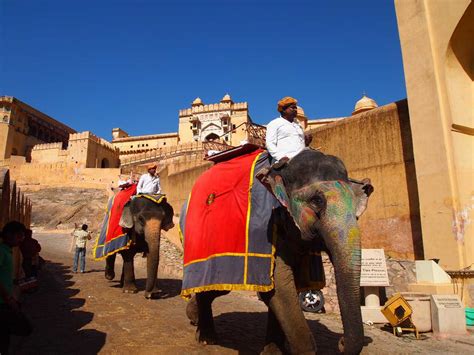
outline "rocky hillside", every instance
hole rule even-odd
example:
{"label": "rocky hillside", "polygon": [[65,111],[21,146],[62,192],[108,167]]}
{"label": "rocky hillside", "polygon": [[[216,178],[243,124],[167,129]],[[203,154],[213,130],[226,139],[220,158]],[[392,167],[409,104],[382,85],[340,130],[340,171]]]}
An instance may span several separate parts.
{"label": "rocky hillside", "polygon": [[91,231],[94,232],[99,231],[105,211],[108,195],[105,190],[94,189],[72,188],[51,188],[35,189],[21,188],[31,200],[33,205],[32,216],[32,227],[37,230],[69,230],[73,229],[75,224],[88,224]]}

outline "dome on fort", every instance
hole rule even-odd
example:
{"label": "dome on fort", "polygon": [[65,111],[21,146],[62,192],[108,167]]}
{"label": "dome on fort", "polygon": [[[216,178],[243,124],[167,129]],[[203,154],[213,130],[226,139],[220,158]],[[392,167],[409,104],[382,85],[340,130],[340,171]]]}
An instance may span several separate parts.
{"label": "dome on fort", "polygon": [[221,102],[232,102],[232,100],[229,94],[225,94],[223,98],[222,97]]}
{"label": "dome on fort", "polygon": [[192,106],[198,106],[203,105],[203,104],[202,100],[198,97],[192,102]]}
{"label": "dome on fort", "polygon": [[305,114],[305,113],[302,107],[298,106],[297,107],[297,116],[306,117]]}
{"label": "dome on fort", "polygon": [[356,102],[352,115],[353,115],[370,110],[378,107],[378,105],[374,99],[368,97],[364,94],[362,98]]}

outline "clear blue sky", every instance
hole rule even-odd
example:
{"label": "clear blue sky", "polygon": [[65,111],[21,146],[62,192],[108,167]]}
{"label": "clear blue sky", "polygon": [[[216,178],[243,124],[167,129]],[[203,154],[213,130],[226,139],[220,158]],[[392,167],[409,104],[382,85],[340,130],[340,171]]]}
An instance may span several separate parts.
{"label": "clear blue sky", "polygon": [[247,101],[250,106],[250,115],[255,122],[265,124],[277,115],[275,102],[283,96],[295,96],[311,119],[349,115],[364,91],[381,105],[406,97],[401,54],[393,0],[323,1],[222,0],[218,1],[102,0],[0,0],[1,51],[0,95],[13,96],[80,131],[89,130],[109,140],[112,127],[121,127],[133,135],[174,132],[178,130],[178,109],[187,108],[197,95],[206,103],[216,103],[228,92],[236,102]]}

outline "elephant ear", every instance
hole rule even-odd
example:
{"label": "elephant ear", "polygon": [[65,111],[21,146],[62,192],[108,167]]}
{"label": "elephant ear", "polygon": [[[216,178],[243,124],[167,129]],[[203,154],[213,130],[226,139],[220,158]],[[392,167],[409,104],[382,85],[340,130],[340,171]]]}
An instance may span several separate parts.
{"label": "elephant ear", "polygon": [[371,195],[374,190],[374,188],[371,183],[370,179],[366,178],[361,181],[357,181],[352,179],[350,181],[351,186],[356,198],[356,217],[359,218],[365,211],[367,207],[368,203],[369,196]]}
{"label": "elephant ear", "polygon": [[281,175],[272,171],[267,175],[265,177],[263,181],[261,180],[272,192],[279,202],[286,208],[290,205],[290,201],[285,187]]}
{"label": "elephant ear", "polygon": [[130,201],[125,204],[125,205],[123,209],[119,224],[122,228],[126,228],[131,229],[134,225],[133,218],[131,210]]}

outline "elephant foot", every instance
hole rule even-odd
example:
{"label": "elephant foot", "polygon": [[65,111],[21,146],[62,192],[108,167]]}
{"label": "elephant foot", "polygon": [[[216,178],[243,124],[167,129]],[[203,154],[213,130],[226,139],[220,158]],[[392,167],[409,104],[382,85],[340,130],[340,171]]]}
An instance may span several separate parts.
{"label": "elephant foot", "polygon": [[106,269],[105,274],[105,278],[110,281],[112,281],[115,277],[115,273],[113,271],[109,272]]}
{"label": "elephant foot", "polygon": [[159,298],[159,296],[162,291],[163,290],[157,289],[152,290],[154,291],[145,291],[144,295],[146,299],[155,299]]}
{"label": "elephant foot", "polygon": [[282,350],[281,350],[277,344],[273,343],[268,343],[270,344],[266,344],[264,348],[260,354],[283,354]]}
{"label": "elephant foot", "polygon": [[196,299],[195,295],[188,303],[186,307],[186,314],[189,320],[191,325],[196,326],[198,325],[198,308],[196,300]]}
{"label": "elephant foot", "polygon": [[134,294],[138,292],[138,288],[134,285],[132,285],[130,286],[124,287],[123,289],[123,293],[129,293]]}
{"label": "elephant foot", "polygon": [[201,344],[204,345],[213,345],[217,343],[217,335],[213,329],[207,330],[199,329],[199,327],[196,331],[196,341]]}

